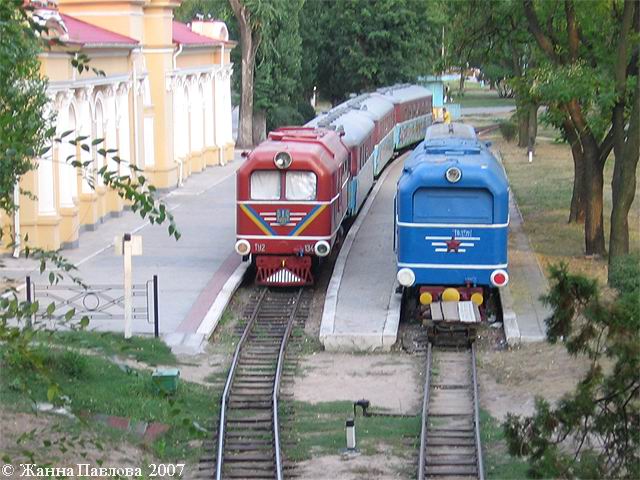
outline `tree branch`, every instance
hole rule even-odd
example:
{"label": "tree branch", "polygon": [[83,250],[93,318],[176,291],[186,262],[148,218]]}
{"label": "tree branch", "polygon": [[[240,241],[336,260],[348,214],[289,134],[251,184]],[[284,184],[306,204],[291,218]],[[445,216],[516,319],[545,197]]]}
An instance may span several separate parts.
{"label": "tree branch", "polygon": [[572,0],[565,0],[565,11],[567,23],[567,33],[569,49],[570,59],[572,63],[576,61],[578,54],[579,38],[575,15],[575,6]]}
{"label": "tree branch", "polygon": [[533,4],[533,0],[523,0],[523,7],[529,26],[530,31],[534,36],[539,46],[556,64],[561,64],[562,60],[555,51],[555,44],[550,39],[542,30]]}

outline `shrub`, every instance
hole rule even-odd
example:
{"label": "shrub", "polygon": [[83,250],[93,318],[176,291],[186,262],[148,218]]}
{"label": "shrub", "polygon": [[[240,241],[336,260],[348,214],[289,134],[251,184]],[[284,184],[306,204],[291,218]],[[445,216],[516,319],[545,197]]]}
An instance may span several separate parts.
{"label": "shrub", "polygon": [[508,141],[512,141],[516,136],[518,129],[516,123],[510,120],[506,120],[499,123],[499,129],[504,139]]}
{"label": "shrub", "polygon": [[297,109],[291,106],[279,106],[268,112],[267,119],[267,131],[271,131],[282,126],[301,125],[304,123],[304,119]]}
{"label": "shrub", "polygon": [[69,378],[78,379],[84,377],[86,374],[88,365],[86,357],[72,350],[65,350],[64,352],[56,353],[51,355],[51,362],[55,370],[59,372],[63,375]]}

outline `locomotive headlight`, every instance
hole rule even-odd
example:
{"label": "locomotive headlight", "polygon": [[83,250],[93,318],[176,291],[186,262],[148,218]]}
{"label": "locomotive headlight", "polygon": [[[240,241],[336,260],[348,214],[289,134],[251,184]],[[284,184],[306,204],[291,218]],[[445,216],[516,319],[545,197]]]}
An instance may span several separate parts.
{"label": "locomotive headlight", "polygon": [[243,256],[249,254],[251,249],[250,243],[246,240],[242,239],[236,242],[235,246],[235,250],[238,254]]}
{"label": "locomotive headlight", "polygon": [[330,252],[331,247],[330,247],[329,243],[323,240],[321,240],[316,243],[314,247],[314,251],[318,257],[323,257],[327,256]]}
{"label": "locomotive headlight", "polygon": [[460,180],[462,175],[461,170],[457,167],[452,167],[448,169],[447,170],[445,174],[446,179],[451,183],[455,183],[459,181]]}
{"label": "locomotive headlight", "polygon": [[275,166],[279,169],[288,169],[292,162],[292,158],[290,154],[286,152],[280,152],[276,154],[274,158],[274,162]]}
{"label": "locomotive headlight", "polygon": [[407,268],[401,268],[397,274],[397,280],[401,286],[408,287],[412,286],[415,282],[415,274],[411,269]]}

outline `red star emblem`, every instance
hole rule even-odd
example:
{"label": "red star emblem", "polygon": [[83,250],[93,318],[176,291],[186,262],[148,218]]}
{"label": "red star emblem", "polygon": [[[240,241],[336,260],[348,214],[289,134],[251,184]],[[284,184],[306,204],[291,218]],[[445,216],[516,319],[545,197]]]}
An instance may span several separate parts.
{"label": "red star emblem", "polygon": [[458,250],[461,244],[461,242],[457,240],[456,240],[454,236],[452,236],[451,240],[446,241],[447,249],[447,253],[451,252],[458,253]]}

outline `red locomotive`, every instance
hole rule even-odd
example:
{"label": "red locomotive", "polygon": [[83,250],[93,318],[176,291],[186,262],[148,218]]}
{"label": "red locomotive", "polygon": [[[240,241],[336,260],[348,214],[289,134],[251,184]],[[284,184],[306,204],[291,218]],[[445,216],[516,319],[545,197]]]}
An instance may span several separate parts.
{"label": "red locomotive", "polygon": [[312,258],[324,257],[329,254],[335,242],[342,222],[348,210],[349,153],[337,132],[320,128],[286,127],[271,132],[267,140],[254,149],[237,173],[237,231],[236,252],[245,257],[252,256],[256,266],[256,282],[260,284],[288,286],[313,284]]}

